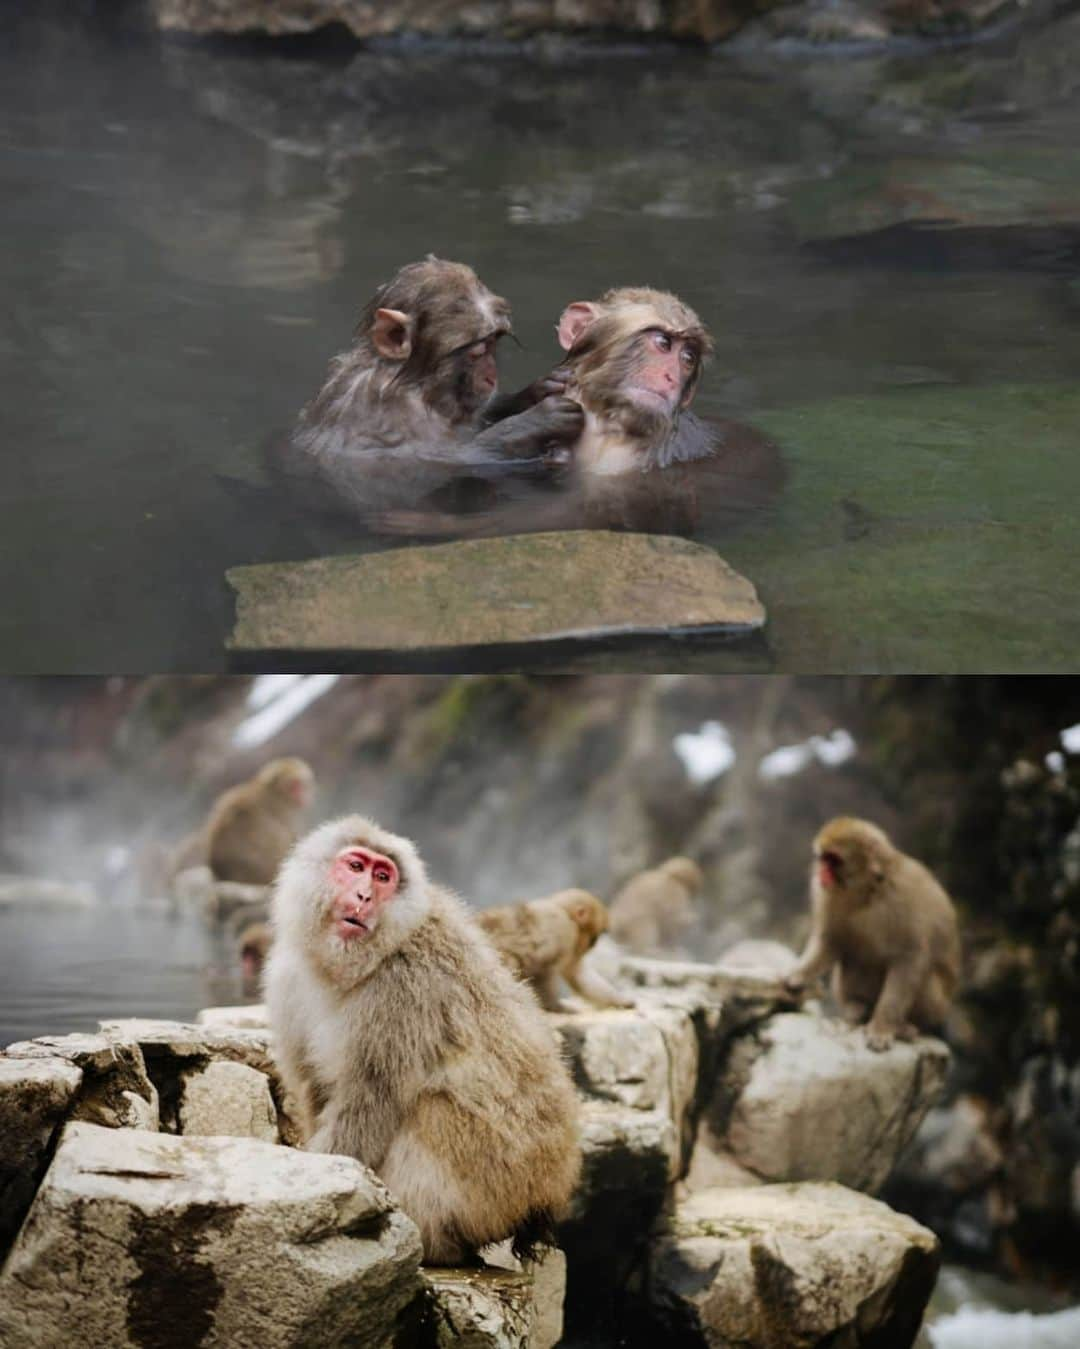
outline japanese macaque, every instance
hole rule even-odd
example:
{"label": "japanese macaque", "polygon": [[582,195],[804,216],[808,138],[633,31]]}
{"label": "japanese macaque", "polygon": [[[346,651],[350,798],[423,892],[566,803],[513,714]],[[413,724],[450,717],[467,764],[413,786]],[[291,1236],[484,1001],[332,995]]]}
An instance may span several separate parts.
{"label": "japanese macaque", "polygon": [[687,857],[677,856],[669,859],[656,868],[643,871],[631,878],[616,895],[610,907],[610,935],[628,951],[642,955],[659,953],[678,948],[696,921],[694,901],[705,881],[699,865]]}
{"label": "japanese macaque", "polygon": [[272,941],[272,930],[267,922],[257,922],[246,925],[237,937],[237,942],[244,984],[252,987],[256,985],[264,967]]}
{"label": "japanese macaque", "polygon": [[506,967],[473,916],[453,894],[429,881],[414,844],[358,815],[322,825],[300,842],[282,867],[272,902],[273,940],[264,987],[282,1076],[300,1105],[309,1150],[352,1155],[377,1172],[419,1228],[428,1262],[457,1263],[470,1258],[480,1246],[513,1236],[516,1254],[550,1238],[552,1223],[564,1212],[580,1169],[576,1095],[551,1033],[531,993]]}
{"label": "japanese macaque", "polygon": [[253,778],[226,791],[215,801],[206,826],[206,859],[216,880],[267,886],[272,883],[285,856],[298,837],[300,824],[313,796],[314,778],[308,765],[299,758],[282,758],[266,763]]}
{"label": "japanese macaque", "polygon": [[542,474],[558,444],[576,439],[583,424],[581,408],[559,394],[562,381],[543,379],[503,405],[498,423],[485,426],[484,411],[497,391],[496,344],[511,331],[509,304],[486,288],[468,266],[431,257],[406,266],[378,290],[362,313],[351,347],[333,360],[325,384],[303,411],[288,443],[277,447],[276,469],[283,485],[312,505],[364,514],[394,506],[423,502],[452,507],[469,499],[469,490],[527,465]]}
{"label": "japanese macaque", "polygon": [[500,512],[476,523],[406,512],[388,516],[389,527],[412,533],[492,533],[561,528],[611,528],[692,533],[702,524],[730,522],[770,502],[783,480],[783,467],[776,446],[751,428],[729,421],[706,424],[689,410],[713,343],[698,315],[674,295],[646,288],[617,288],[594,301],[577,301],[566,307],[558,323],[558,339],[566,354],[561,366],[532,388],[560,387],[584,412],[584,429],[569,447],[569,467],[561,478],[559,495]]}
{"label": "japanese macaque", "polygon": [[602,902],[586,890],[568,888],[549,897],[483,910],[477,918],[508,966],[532,985],[542,1006],[549,1011],[563,1010],[558,991],[559,976],[581,997],[600,1007],[632,1007],[634,1001],[618,991],[598,972],[585,965],[584,958],[608,925],[608,914]]}
{"label": "japanese macaque", "polygon": [[792,992],[800,992],[831,969],[833,995],[846,1020],[855,1025],[867,1020],[866,1041],[873,1050],[884,1050],[896,1039],[910,1039],[943,1023],[960,975],[960,947],[956,914],[948,895],[923,864],[899,851],[880,828],[864,820],[840,817],[829,822],[814,840],[811,878],[812,928],[808,945],[785,983]]}

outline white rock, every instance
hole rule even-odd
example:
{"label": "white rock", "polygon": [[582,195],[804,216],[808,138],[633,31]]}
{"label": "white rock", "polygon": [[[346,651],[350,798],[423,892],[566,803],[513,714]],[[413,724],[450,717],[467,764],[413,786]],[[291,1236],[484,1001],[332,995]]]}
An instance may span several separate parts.
{"label": "white rock", "polygon": [[550,1349],[562,1338],[562,1311],[565,1294],[566,1260],[561,1250],[549,1249],[541,1260],[522,1265],[510,1258],[516,1269],[492,1267],[482,1269],[426,1268],[423,1275],[432,1295],[431,1315],[435,1344],[440,1349]]}
{"label": "white rock", "polygon": [[148,1075],[143,1057],[138,1045],[124,1038],[92,1033],[74,1033],[62,1036],[44,1036],[10,1045],[6,1051],[8,1057],[18,1059],[42,1059],[63,1058],[81,1070],[83,1079],[79,1097],[72,1110],[73,1118],[110,1127],[158,1130],[159,1124],[159,1103],[157,1090]]}
{"label": "white rock", "polygon": [[15,1236],[32,1200],[36,1186],[45,1168],[53,1135],[77,1096],[82,1080],[82,1071],[69,1061],[59,1058],[14,1059],[0,1056],[0,1261]]}
{"label": "white rock", "polygon": [[188,1138],[75,1124],[66,1127],[58,1150],[0,1278],[0,1340],[7,1349],[40,1349],[79,1342],[100,1349],[144,1349],[147,1344],[205,1345],[223,1349],[289,1349],[362,1345],[390,1349],[398,1316],[420,1293],[418,1232],[409,1219],[395,1209],[386,1188],[354,1159],[301,1152],[248,1139]]}
{"label": "white rock", "polygon": [[238,1006],[205,1008],[197,1013],[196,1024],[217,1029],[228,1027],[247,1029],[267,1029],[269,1025],[268,1013],[264,1003]]}
{"label": "white rock", "polygon": [[218,1135],[255,1138],[277,1143],[280,1137],[275,1107],[266,1075],[246,1065],[218,1059],[183,1078],[179,1111],[180,1132],[186,1135]]}
{"label": "white rock", "polygon": [[931,1232],[879,1202],[834,1184],[805,1184],[702,1191],[679,1202],[649,1255],[649,1296],[652,1310],[673,1339],[714,1349],[808,1349],[823,1344],[868,1348],[912,1344],[936,1277],[939,1260],[938,1242]]}
{"label": "white rock", "polygon": [[942,1089],[950,1056],[945,1044],[930,1038],[896,1045],[881,1054],[868,1049],[863,1032],[838,1021],[802,1012],[778,1014],[734,1042],[699,1130],[697,1146],[727,1153],[760,1178],[773,1181],[832,1180],[869,1193],[878,1190]]}
{"label": "white rock", "polygon": [[756,939],[746,939],[735,944],[723,952],[717,963],[718,967],[726,976],[750,972],[765,980],[784,976],[798,963],[798,956],[791,948],[777,941]]}

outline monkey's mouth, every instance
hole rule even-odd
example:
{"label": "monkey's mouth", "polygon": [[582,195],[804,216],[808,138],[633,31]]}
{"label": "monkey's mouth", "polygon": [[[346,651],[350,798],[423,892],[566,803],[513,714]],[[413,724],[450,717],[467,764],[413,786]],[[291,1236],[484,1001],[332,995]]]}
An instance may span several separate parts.
{"label": "monkey's mouth", "polygon": [[338,933],[345,941],[361,934],[370,934],[372,928],[359,918],[354,916],[342,915],[338,917]]}

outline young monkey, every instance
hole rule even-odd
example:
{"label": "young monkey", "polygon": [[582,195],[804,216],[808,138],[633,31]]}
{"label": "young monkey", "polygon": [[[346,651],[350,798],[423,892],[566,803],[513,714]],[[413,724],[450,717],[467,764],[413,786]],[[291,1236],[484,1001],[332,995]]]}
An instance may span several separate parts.
{"label": "young monkey", "polygon": [[542,1006],[549,1011],[564,1010],[557,990],[560,976],[583,998],[599,1007],[633,1007],[633,1000],[618,992],[603,976],[583,964],[584,958],[608,926],[608,914],[601,900],[583,889],[567,889],[546,898],[486,909],[477,918],[507,965],[532,985]]}
{"label": "young monkey", "polygon": [[811,881],[813,930],[801,960],[785,981],[790,991],[798,993],[831,969],[833,995],[847,1020],[856,1025],[869,1018],[865,1033],[870,1049],[886,1050],[895,1038],[910,1039],[943,1023],[960,975],[960,944],[955,910],[946,892],[922,864],[898,850],[880,828],[865,820],[843,817],[831,820],[814,839]]}

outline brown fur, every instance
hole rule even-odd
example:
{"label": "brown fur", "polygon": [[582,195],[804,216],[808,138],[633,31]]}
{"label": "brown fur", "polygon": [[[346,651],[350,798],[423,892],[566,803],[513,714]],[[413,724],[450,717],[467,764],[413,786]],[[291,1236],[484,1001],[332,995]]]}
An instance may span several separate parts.
{"label": "brown fur", "polygon": [[672,857],[654,869],[644,871],[631,878],[616,895],[610,908],[611,934],[627,950],[640,954],[654,954],[678,948],[695,921],[693,900],[704,884],[704,877],[698,864],[686,857]]}
{"label": "brown fur", "polygon": [[[704,422],[688,409],[713,346],[711,337],[694,311],[672,294],[647,288],[624,287],[610,290],[595,301],[576,301],[565,309],[559,324],[560,339],[567,352],[563,365],[549,376],[585,412],[584,430],[562,453],[569,461],[557,494],[533,492],[528,502],[512,501],[478,517],[417,510],[387,512],[376,522],[382,532],[425,537],[452,535],[459,537],[558,529],[601,528],[684,534],[737,522],[771,502],[784,481],[785,470],[777,447],[754,429],[731,421]],[[627,393],[627,380],[647,351],[648,332],[656,329],[685,340],[699,357],[674,410],[644,406]],[[566,399],[548,399],[538,405],[566,403]]]}
{"label": "brown fur", "polygon": [[[872,1049],[885,1049],[896,1037],[908,1039],[942,1024],[960,977],[960,948],[957,918],[951,900],[932,874],[919,862],[898,850],[880,828],[864,820],[842,817],[829,821],[814,841],[814,864],[811,877],[812,932],[806,949],[786,982],[796,992],[831,970],[833,994],[845,1018],[855,1025],[869,1017],[867,1039]],[[822,862],[835,868],[836,882],[826,886],[819,875]]]}
{"label": "brown fur", "polygon": [[272,883],[285,856],[296,840],[306,803],[293,796],[293,789],[299,786],[309,797],[314,778],[307,764],[299,758],[283,758],[269,762],[250,780],[226,791],[213,806],[205,829],[206,857],[216,880],[266,886]]}
{"label": "brown fur", "polygon": [[569,889],[545,898],[483,910],[477,918],[508,966],[532,985],[543,1007],[552,1011],[562,1010],[557,987],[560,975],[577,994],[599,1006],[632,1007],[633,1001],[618,992],[596,971],[585,966],[582,960],[608,926],[608,914],[601,901],[584,889]]}
{"label": "brown fur", "polygon": [[[481,415],[487,396],[474,388],[465,351],[471,345],[511,333],[509,304],[489,290],[468,266],[431,257],[404,267],[377,291],[363,311],[351,347],[333,359],[324,385],[302,412],[292,436],[270,466],[287,479],[283,485],[312,504],[364,513],[417,502],[452,489],[462,476],[506,472],[506,461],[541,460],[554,441],[575,438],[581,427],[581,412],[567,399],[548,399],[484,430]],[[401,314],[404,357],[386,355],[376,342],[379,311]]]}
{"label": "brown fur", "polygon": [[[427,1261],[452,1264],[467,1258],[479,1247],[515,1234],[527,1242],[565,1211],[580,1170],[576,1094],[549,1029],[530,992],[514,978],[474,919],[455,896],[430,882],[413,844],[356,815],[323,826],[302,840],[282,868],[272,905],[275,939],[267,967],[266,994],[281,1072],[306,1114],[309,1150],[352,1154],[378,1173],[420,1229]],[[328,915],[329,865],[341,848],[359,843],[394,860],[401,881],[368,939],[347,944],[336,935]]]}
{"label": "brown fur", "polygon": [[272,931],[268,923],[264,922],[249,923],[240,933],[237,942],[245,982],[255,981],[263,970],[272,942]]}

